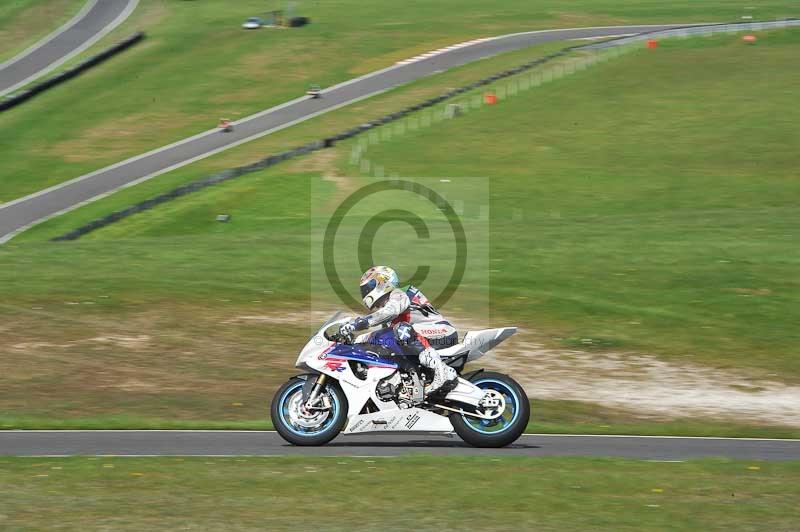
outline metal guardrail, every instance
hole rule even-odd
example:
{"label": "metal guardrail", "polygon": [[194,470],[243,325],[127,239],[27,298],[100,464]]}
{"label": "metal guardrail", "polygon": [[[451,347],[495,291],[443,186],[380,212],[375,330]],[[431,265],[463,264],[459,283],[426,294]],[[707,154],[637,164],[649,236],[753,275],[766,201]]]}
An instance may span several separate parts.
{"label": "metal guardrail", "polygon": [[683,27],[644,33],[593,44],[586,46],[587,49],[600,49],[629,44],[655,38],[659,38],[703,36],[710,36],[716,33],[731,33],[747,31],[760,31],[790,27],[800,26],[800,19],[787,19],[778,21],[756,22],[740,22],[723,24],[701,25],[692,25]]}

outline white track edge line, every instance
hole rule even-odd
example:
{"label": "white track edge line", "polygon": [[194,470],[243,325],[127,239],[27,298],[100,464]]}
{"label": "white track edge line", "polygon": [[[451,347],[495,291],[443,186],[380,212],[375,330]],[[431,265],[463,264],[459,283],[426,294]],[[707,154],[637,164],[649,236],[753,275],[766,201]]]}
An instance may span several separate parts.
{"label": "white track edge line", "polygon": [[[0,237],[0,245],[4,244],[23,232],[41,223],[104,198],[120,190],[131,187],[163,174],[193,163],[243,144],[324,114],[387,91],[394,87],[375,91],[299,118],[284,124],[260,132],[250,136],[174,164],[158,171],[144,176],[82,201],[59,211],[33,221],[9,233]],[[83,180],[94,176],[103,171],[101,170],[77,179]],[[221,134],[217,130],[212,130],[212,133]],[[48,191],[42,191],[38,195],[43,194]],[[0,210],[5,207],[0,205]]]}
{"label": "white track edge line", "polygon": [[173,458],[177,457],[184,458],[286,458],[296,456],[305,456],[315,458],[340,459],[345,458],[398,458],[401,456],[395,455],[351,455],[343,454],[339,455],[333,454],[329,455],[317,454],[298,455],[280,454],[173,454],[168,454],[34,454],[0,455],[0,457],[27,458],[75,458],[79,457],[118,458]]}
{"label": "white track edge line", "polygon": [[128,3],[122,12],[99,32],[93,36],[76,49],[23,80],[1,92],[0,97],[11,92],[23,86],[31,81],[48,73],[54,70],[66,62],[90,47],[109,33],[125,20],[133,11],[138,4],[139,0],[128,0]]}
{"label": "white track edge line", "polygon": [[571,40],[578,41],[586,41],[604,39],[608,38],[609,39],[634,36],[639,34],[636,33],[626,33],[622,34],[607,35],[595,37],[582,37],[573,39]]}
{"label": "white track edge line", "polygon": [[681,436],[659,435],[628,435],[606,434],[577,434],[559,433],[555,434],[537,433],[526,433],[522,436],[551,437],[574,437],[597,438],[616,438],[639,439],[668,439],[691,440],[712,440],[735,441],[779,441],[800,443],[800,439],[788,438],[770,438],[748,437],[725,437],[703,436]]}
{"label": "white track edge line", "polygon": [[[179,140],[169,144],[129,158],[83,175],[2,204],[0,204],[0,210],[19,204],[92,177],[119,167],[162,152],[206,136],[219,133],[219,128],[213,128]],[[285,102],[232,122],[235,125],[240,125],[268,114],[308,99],[308,96],[302,96]],[[339,88],[400,67],[396,64],[392,66],[346,81],[322,90],[323,95]],[[359,99],[349,100],[349,104],[360,100]],[[369,95],[378,94],[385,91],[378,91]],[[339,107],[328,108],[332,110]],[[251,139],[258,137],[247,137]],[[238,144],[231,144],[230,147]],[[5,240],[0,240],[1,244]]]}
{"label": "white track edge line", "polygon": [[66,31],[84,18],[89,11],[97,4],[99,0],[87,0],[78,12],[68,21],[54,31],[40,39],[24,50],[19,53],[15,56],[0,64],[0,71],[21,60],[45,45]]}
{"label": "white track edge line", "polygon": [[[66,429],[62,430],[54,429],[40,429],[22,430],[0,430],[0,434],[52,433],[56,434],[61,433],[137,433],[141,432],[148,433],[156,432],[168,434],[175,433],[254,434],[278,433],[274,430],[257,430],[191,429],[117,429]],[[734,437],[690,436],[646,435],[620,435],[598,434],[540,433],[523,433],[520,437],[568,437],[601,438],[653,439],[709,440],[736,441],[772,441],[800,443],[800,439],[780,438]],[[372,436],[376,434],[386,434],[394,436],[402,435],[404,432],[390,433],[382,433],[365,433],[364,436]],[[446,436],[447,432],[440,435]]]}
{"label": "white track edge line", "polygon": [[[147,157],[204,137],[210,135],[219,133],[219,128],[213,128],[182,139],[167,145],[156,148],[147,152],[143,153],[72,179],[52,186],[8,202],[0,204],[0,210],[13,206],[49,193],[93,177],[99,174],[106,172]],[[307,97],[300,97],[236,121],[232,124],[241,124],[264,115],[268,113],[273,112],[307,99]]]}
{"label": "white track edge line", "polygon": [[278,433],[274,430],[250,430],[236,429],[232,430],[218,429],[2,429],[0,434],[15,434],[38,433],[137,433],[141,432],[148,433],[153,432],[174,433]]}
{"label": "white track edge line", "polygon": [[488,40],[514,37],[523,35],[536,34],[548,32],[558,32],[578,30],[612,29],[637,28],[664,28],[665,30],[672,29],[676,29],[681,27],[702,26],[707,26],[719,24],[718,22],[701,22],[699,23],[689,23],[685,24],[679,23],[647,24],[614,25],[606,26],[597,26],[585,27],[563,28],[526,31],[503,35],[491,38]]}

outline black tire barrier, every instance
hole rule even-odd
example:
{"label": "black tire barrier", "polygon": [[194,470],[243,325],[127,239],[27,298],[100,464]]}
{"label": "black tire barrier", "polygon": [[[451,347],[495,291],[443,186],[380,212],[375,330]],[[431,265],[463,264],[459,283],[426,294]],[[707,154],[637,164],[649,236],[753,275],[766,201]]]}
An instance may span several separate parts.
{"label": "black tire barrier", "polygon": [[277,154],[247,165],[219,172],[201,180],[179,186],[172,190],[94,220],[77,229],[68,232],[52,239],[52,241],[68,241],[75,240],[88,233],[116,222],[134,214],[147,210],[190,193],[195,192],[231,179],[269,167],[286,160],[324,148],[326,143],[323,139]]}
{"label": "black tire barrier", "polygon": [[289,27],[301,27],[306,25],[310,23],[311,21],[309,17],[301,16],[296,17],[289,18]]}
{"label": "black tire barrier", "polygon": [[12,95],[0,101],[0,112],[8,110],[19,105],[24,102],[45,91],[61,84],[98,65],[141,41],[145,38],[145,32],[138,32],[95,55],[90,57],[67,70],[47,79],[35,84],[28,89]]}

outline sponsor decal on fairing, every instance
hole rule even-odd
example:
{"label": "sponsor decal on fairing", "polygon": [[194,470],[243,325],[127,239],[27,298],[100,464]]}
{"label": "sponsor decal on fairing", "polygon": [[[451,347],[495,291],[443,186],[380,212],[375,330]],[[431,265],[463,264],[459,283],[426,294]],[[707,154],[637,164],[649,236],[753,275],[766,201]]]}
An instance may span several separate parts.
{"label": "sponsor decal on fairing", "polygon": [[415,413],[411,414],[406,417],[406,423],[405,425],[407,429],[411,430],[414,426],[421,418],[419,414],[415,412]]}

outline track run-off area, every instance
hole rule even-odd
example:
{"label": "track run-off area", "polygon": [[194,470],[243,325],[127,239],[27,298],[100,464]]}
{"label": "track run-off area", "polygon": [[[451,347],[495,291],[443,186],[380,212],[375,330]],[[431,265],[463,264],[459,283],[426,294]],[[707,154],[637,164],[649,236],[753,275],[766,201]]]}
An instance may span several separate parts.
{"label": "track run-off area", "polygon": [[524,434],[510,447],[495,449],[482,449],[469,446],[456,437],[421,434],[376,434],[353,436],[339,436],[327,445],[318,447],[300,447],[289,445],[275,431],[133,430],[57,430],[53,431],[0,431],[0,456],[73,456],[80,455],[117,456],[290,456],[394,456],[414,454],[438,455],[519,456],[587,456],[620,457],[648,460],[682,460],[713,457],[747,460],[800,460],[800,440],[744,438],[720,438],[653,436],[579,435]]}

